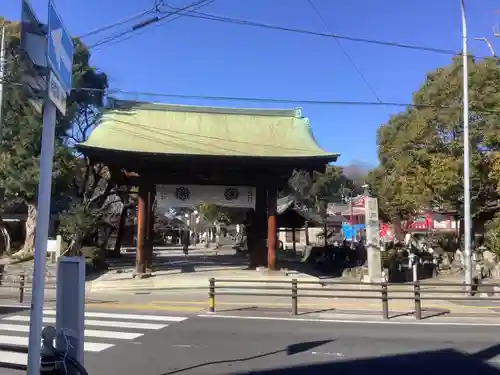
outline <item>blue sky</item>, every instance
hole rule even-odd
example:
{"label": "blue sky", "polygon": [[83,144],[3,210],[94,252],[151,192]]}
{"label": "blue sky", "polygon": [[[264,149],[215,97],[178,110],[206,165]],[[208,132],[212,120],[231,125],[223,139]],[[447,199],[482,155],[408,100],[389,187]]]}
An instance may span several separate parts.
{"label": "blue sky", "polygon": [[[92,64],[109,75],[111,88],[135,92],[170,93],[190,95],[283,98],[307,100],[376,101],[374,96],[333,39],[183,17],[169,23],[150,26],[122,43],[104,45],[93,50]],[[201,11],[229,17],[283,26],[359,37],[456,50],[461,50],[461,30],[459,0],[349,0],[312,0],[329,26],[327,30],[306,0],[216,0]],[[316,138],[325,149],[343,154],[338,163],[345,164],[355,160],[376,165],[376,129],[399,108],[360,106],[302,104],[303,114],[310,119]],[[427,72],[450,62],[450,56],[346,41],[340,42],[380,98],[386,102],[410,102],[412,93],[423,81]],[[154,0],[56,0],[56,5],[72,35],[80,35],[149,8]],[[492,36],[492,27],[500,23],[500,6],[496,0],[466,0],[470,36]],[[188,100],[140,95],[126,95],[128,99],[149,100],[174,103],[226,106],[284,108],[296,105],[226,101]],[[2,16],[17,20],[20,14],[20,0],[2,0]],[[30,0],[40,20],[45,23],[47,15],[47,0]],[[471,40],[469,48],[476,56],[490,53],[484,43]],[[84,39],[89,44],[128,28],[119,28]],[[185,6],[194,0],[172,0],[166,2],[175,7]]]}

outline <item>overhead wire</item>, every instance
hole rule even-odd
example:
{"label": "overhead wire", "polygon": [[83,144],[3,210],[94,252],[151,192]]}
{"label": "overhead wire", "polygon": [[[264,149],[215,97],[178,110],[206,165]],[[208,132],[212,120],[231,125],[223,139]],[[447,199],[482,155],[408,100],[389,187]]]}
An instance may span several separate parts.
{"label": "overhead wire", "polygon": [[[336,105],[355,106],[379,106],[422,109],[425,108],[442,109],[444,110],[449,109],[454,110],[462,108],[461,105],[452,106],[448,105],[439,105],[423,103],[419,104],[399,102],[375,101],[356,101],[334,100],[295,99],[285,98],[253,97],[223,96],[197,95],[193,95],[170,93],[144,92],[140,91],[131,91],[119,89],[106,89],[84,88],[72,88],[72,91],[95,92],[102,92],[110,96],[116,94],[135,96],[169,98],[196,100],[210,100],[215,101],[238,102],[271,103],[297,105],[317,105],[332,106]],[[471,105],[471,111],[478,113],[483,113],[500,114],[500,110],[490,110],[486,109],[476,110]],[[8,86],[23,86],[22,82],[5,81],[0,82]],[[130,100],[132,103],[136,100]]]}
{"label": "overhead wire", "polygon": [[[334,39],[336,43],[341,51],[345,56],[357,73],[366,86],[371,92],[378,102],[382,102],[382,101],[372,86],[368,81],[357,65],[342,45],[339,39]],[[327,31],[330,29],[328,24],[312,0],[306,0],[322,23]]]}
{"label": "overhead wire", "polygon": [[[215,101],[269,103],[297,105],[331,105],[360,106],[384,106],[389,107],[412,108],[456,109],[460,109],[461,105],[454,106],[427,104],[419,104],[398,102],[372,101],[354,101],[332,100],[291,99],[285,98],[248,97],[226,96],[190,95],[170,93],[139,92],[115,89],[104,90],[88,88],[74,88],[75,91],[105,91],[108,95],[119,94],[149,97],[158,97],[197,100],[211,100]],[[472,106],[470,110],[479,113],[489,113],[500,114],[500,110],[489,110],[485,109],[480,111],[475,111]]]}
{"label": "overhead wire", "polygon": [[[163,25],[167,23],[175,20],[181,17],[186,16],[190,12],[201,8],[210,4],[216,0],[199,0],[193,2],[186,6],[181,8],[177,8],[171,12],[157,11],[163,15],[151,20],[153,22],[143,26],[147,26],[150,24],[155,24],[155,26]],[[138,33],[138,28],[132,28],[113,35],[105,38],[95,43],[88,46],[88,49],[94,49],[100,46],[105,45],[114,45],[130,39],[134,36],[140,35],[143,33]],[[164,5],[161,2],[160,5]],[[123,37],[126,38],[119,39]]]}
{"label": "overhead wire", "polygon": [[[448,55],[459,55],[461,52],[448,49],[401,43],[374,39],[355,37],[344,35],[294,28],[257,22],[234,18],[220,16],[208,13],[196,11],[193,11],[188,14],[184,13],[183,15],[187,17],[210,20],[220,22],[270,29],[296,33],[315,36],[345,40],[353,42],[371,44],[412,50],[416,50]],[[469,55],[472,57],[483,59],[491,58],[491,56]],[[174,9],[180,9],[178,8],[170,7]]]}
{"label": "overhead wire", "polygon": [[78,38],[86,38],[92,36],[119,26],[123,25],[150,14],[156,12],[156,6],[149,9],[135,14],[128,17],[104,26],[97,28],[86,33],[78,36]]}

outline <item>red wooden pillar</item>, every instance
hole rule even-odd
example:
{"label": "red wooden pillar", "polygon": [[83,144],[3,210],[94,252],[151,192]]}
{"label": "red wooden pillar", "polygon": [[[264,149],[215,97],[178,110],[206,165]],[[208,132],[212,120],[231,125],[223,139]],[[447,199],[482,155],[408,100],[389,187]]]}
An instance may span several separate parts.
{"label": "red wooden pillar", "polygon": [[146,217],[146,228],[144,249],[145,253],[146,269],[147,274],[152,272],[153,247],[154,245],[154,229],[155,215],[154,208],[155,190],[154,185],[150,184],[145,188],[147,188]]}
{"label": "red wooden pillar", "polygon": [[147,220],[148,190],[148,185],[141,183],[139,187],[138,201],[137,210],[137,230],[136,253],[136,265],[135,272],[137,276],[140,276],[146,274],[146,255],[145,250],[146,244]]}
{"label": "red wooden pillar", "polygon": [[267,236],[268,264],[268,270],[276,270],[276,258],[277,236],[277,189],[273,188],[269,188],[267,194],[267,212],[268,216],[267,225]]}

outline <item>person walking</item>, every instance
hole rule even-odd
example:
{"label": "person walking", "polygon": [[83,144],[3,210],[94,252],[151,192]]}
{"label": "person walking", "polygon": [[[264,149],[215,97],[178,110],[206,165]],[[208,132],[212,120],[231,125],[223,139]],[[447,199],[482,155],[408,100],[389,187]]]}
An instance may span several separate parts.
{"label": "person walking", "polygon": [[185,257],[187,258],[188,254],[189,247],[190,241],[190,232],[186,230],[187,231],[183,231],[182,237],[181,240]]}

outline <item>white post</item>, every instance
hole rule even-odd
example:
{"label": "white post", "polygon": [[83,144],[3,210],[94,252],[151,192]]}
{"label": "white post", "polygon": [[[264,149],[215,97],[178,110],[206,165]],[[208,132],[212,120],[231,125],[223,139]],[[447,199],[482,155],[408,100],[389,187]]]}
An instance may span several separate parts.
{"label": "white post", "polygon": [[27,375],[38,375],[40,372],[40,360],[41,338],[42,323],[44,303],[44,295],[46,260],[46,254],[49,228],[52,176],[56,114],[56,107],[50,100],[46,99],[44,107],[40,163],[40,178],[38,188],[38,211],[36,223],[34,260],[31,309],[30,316],[30,321],[28,361]]}
{"label": "white post", "polygon": [[63,351],[68,350],[68,354],[79,361],[83,366],[84,356],[84,324],[85,302],[85,262],[83,257],[63,257],[58,259],[56,298],[56,327],[57,333],[56,348]]}
{"label": "white post", "polygon": [[471,231],[472,227],[471,223],[470,200],[470,160],[469,137],[469,109],[468,86],[468,67],[467,44],[467,27],[464,0],[460,0],[460,4],[462,23],[462,32],[463,46],[462,50],[463,60],[463,111],[464,163],[463,167],[464,181],[464,252],[465,260],[464,264],[465,268],[465,284],[472,284],[472,262],[471,239]]}
{"label": "white post", "polygon": [[416,282],[418,281],[418,264],[416,260],[415,259],[412,266],[413,276],[413,281]]}

